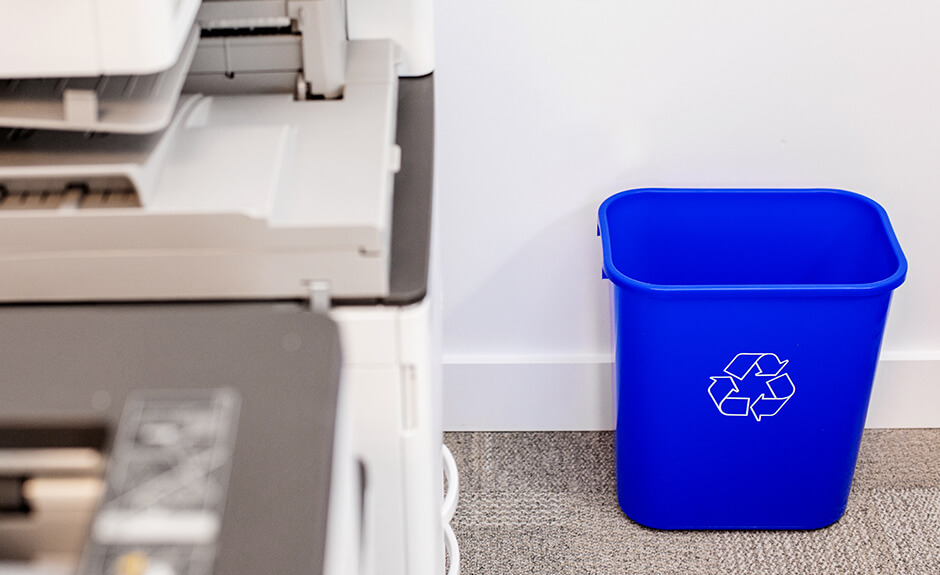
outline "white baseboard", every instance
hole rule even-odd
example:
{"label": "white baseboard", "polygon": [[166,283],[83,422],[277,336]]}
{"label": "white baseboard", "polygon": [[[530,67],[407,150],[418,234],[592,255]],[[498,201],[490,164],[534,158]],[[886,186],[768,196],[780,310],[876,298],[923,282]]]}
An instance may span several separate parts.
{"label": "white baseboard", "polygon": [[[444,357],[443,375],[444,429],[450,431],[526,431],[611,430],[614,426],[611,378],[612,371],[609,356],[559,359]],[[940,427],[940,353],[884,353],[879,365],[866,424],[868,428],[919,428]]]}
{"label": "white baseboard", "polygon": [[511,362],[453,362],[445,358],[443,369],[444,430],[481,430],[500,431],[533,430],[596,430],[613,429],[611,366],[610,362],[587,359],[583,361]]}

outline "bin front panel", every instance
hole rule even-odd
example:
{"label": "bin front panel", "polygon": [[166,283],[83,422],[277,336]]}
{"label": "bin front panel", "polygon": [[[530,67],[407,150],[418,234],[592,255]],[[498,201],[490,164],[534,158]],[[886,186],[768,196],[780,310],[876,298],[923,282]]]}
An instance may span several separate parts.
{"label": "bin front panel", "polygon": [[619,503],[628,516],[642,524],[664,529],[818,528],[838,520],[845,510],[861,436],[891,292],[862,297],[793,296],[696,298],[669,296],[614,286],[615,368],[617,395],[616,461]]}

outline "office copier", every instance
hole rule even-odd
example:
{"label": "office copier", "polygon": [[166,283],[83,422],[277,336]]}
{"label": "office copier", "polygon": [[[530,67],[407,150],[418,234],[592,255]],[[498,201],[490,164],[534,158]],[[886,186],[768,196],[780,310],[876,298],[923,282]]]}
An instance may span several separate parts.
{"label": "office copier", "polygon": [[259,573],[437,575],[460,572],[457,544],[450,528],[458,489],[456,468],[442,440],[439,364],[440,324],[432,202],[433,108],[433,32],[430,0],[0,0],[0,446],[0,574],[218,575]]}

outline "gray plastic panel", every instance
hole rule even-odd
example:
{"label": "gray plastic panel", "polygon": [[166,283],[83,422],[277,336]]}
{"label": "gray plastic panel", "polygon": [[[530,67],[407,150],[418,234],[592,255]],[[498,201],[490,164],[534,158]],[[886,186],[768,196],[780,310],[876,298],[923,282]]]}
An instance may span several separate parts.
{"label": "gray plastic panel", "polygon": [[399,93],[397,142],[402,150],[401,169],[395,178],[395,192],[392,221],[390,295],[381,303],[402,306],[420,302],[427,294],[430,253],[433,198],[434,132],[434,80],[433,74],[418,78],[400,78]]}
{"label": "gray plastic panel", "polygon": [[227,575],[292,574],[320,573],[322,569],[336,405],[341,357],[337,327],[329,318],[303,310],[298,304],[3,306],[0,311],[0,423],[105,423],[113,434],[130,390],[233,388],[242,398],[230,481],[214,573]]}

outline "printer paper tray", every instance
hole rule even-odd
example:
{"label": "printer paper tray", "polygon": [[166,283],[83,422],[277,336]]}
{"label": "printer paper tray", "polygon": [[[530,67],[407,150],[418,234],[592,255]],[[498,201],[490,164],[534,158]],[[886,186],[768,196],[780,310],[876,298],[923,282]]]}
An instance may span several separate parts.
{"label": "printer paper tray", "polygon": [[0,126],[29,129],[62,130],[120,133],[152,133],[166,128],[171,119],[199,39],[199,29],[195,26],[190,32],[178,61],[166,71],[141,76],[133,75],[62,78],[10,79],[0,80]]}
{"label": "printer paper tray", "polygon": [[150,300],[155,299],[263,299],[307,297],[310,282],[328,281],[333,298],[382,298],[388,294],[393,180],[401,162],[395,136],[398,84],[393,43],[386,41],[362,41],[349,43],[349,80],[341,101],[295,101],[290,95],[184,96],[168,129],[146,137],[116,134],[90,140],[75,132],[38,132],[25,139],[0,140],[0,301]]}

